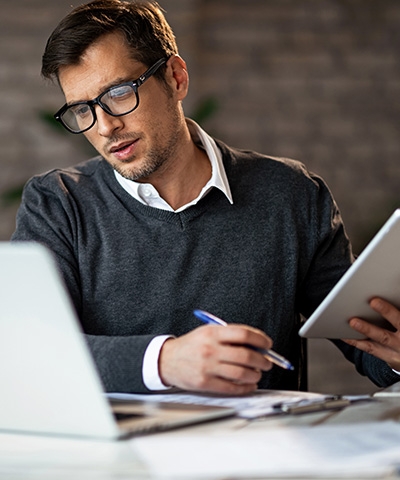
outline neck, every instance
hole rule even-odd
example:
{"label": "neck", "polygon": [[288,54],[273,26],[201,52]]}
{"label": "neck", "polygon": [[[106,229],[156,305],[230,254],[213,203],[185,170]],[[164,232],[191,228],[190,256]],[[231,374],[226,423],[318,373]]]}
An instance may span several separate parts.
{"label": "neck", "polygon": [[149,178],[146,181],[154,186],[157,190],[162,198],[175,210],[195,199],[200,193],[201,190],[211,177],[212,170],[210,161],[204,151],[195,145],[185,123],[185,128],[182,134],[179,150],[176,154],[175,158],[169,160],[166,165],[162,167]]}

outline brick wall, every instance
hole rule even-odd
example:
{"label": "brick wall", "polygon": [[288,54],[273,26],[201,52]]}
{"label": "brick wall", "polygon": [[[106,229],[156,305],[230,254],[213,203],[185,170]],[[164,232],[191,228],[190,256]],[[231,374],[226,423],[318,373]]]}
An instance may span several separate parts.
{"label": "brick wall", "polygon": [[189,62],[200,62],[196,67],[196,86],[202,88],[202,94],[214,96],[221,107],[207,126],[219,136],[230,143],[245,148],[252,148],[269,154],[299,158],[327,180],[342,210],[350,235],[358,251],[362,247],[374,228],[388,216],[395,204],[399,204],[398,184],[400,177],[400,3],[395,0],[374,1],[254,0],[247,2],[231,0],[210,0],[201,3],[197,45],[199,49]]}
{"label": "brick wall", "polygon": [[[191,115],[204,100],[211,98],[217,105],[216,112],[202,124],[210,133],[235,146],[257,150],[269,154],[300,159],[312,170],[325,178],[339,203],[348,231],[358,252],[399,202],[398,184],[400,177],[400,2],[396,0],[234,0],[159,0],[176,33],[181,54],[187,62],[191,76],[191,92],[185,103],[186,114]],[[75,163],[87,157],[90,151],[79,138],[58,133],[41,119],[41,111],[55,111],[64,101],[57,88],[46,85],[39,76],[41,56],[45,42],[55,25],[70,9],[71,0],[17,0],[0,5],[0,194],[18,186],[33,174],[53,167]],[[326,343],[311,342],[311,385],[312,389],[339,390],[349,387],[342,380],[349,377],[353,390],[371,389],[369,383],[354,377],[335,351],[326,350]],[[0,204],[0,239],[8,239],[14,228],[16,204],[8,205]]]}

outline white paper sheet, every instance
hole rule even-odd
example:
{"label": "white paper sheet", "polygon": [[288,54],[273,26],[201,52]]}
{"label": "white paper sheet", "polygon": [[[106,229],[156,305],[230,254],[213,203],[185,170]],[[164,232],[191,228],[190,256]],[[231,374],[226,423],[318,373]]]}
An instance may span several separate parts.
{"label": "white paper sheet", "polygon": [[264,390],[259,390],[253,394],[242,396],[229,396],[188,393],[184,392],[180,393],[150,394],[152,395],[129,394],[117,393],[106,394],[108,398],[141,400],[145,401],[164,402],[221,406],[231,407],[235,409],[238,417],[250,419],[273,414],[277,411],[272,407],[278,403],[287,402],[296,402],[301,400],[310,399],[320,400],[324,399],[326,395],[315,393],[292,391]]}
{"label": "white paper sheet", "polygon": [[400,424],[388,421],[355,425],[340,425],[309,427],[291,427],[258,429],[254,431],[244,429],[218,435],[194,434],[184,433],[173,436],[156,435],[132,440],[131,445],[147,464],[152,473],[161,477],[179,479],[197,478],[212,479],[219,478],[266,477],[303,477],[308,478],[330,476],[370,478],[396,471],[400,464]]}

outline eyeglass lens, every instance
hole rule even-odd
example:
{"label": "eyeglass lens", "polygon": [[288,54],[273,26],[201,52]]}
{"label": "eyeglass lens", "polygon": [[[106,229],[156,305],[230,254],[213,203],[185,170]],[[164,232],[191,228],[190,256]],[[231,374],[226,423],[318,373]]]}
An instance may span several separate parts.
{"label": "eyeglass lens", "polygon": [[[135,91],[132,85],[127,84],[117,86],[110,89],[99,97],[96,102],[108,113],[115,116],[124,115],[135,109],[138,103],[138,99]],[[94,106],[86,102],[71,105],[62,115],[62,119],[68,128],[75,132],[79,132],[90,128],[95,122]]]}

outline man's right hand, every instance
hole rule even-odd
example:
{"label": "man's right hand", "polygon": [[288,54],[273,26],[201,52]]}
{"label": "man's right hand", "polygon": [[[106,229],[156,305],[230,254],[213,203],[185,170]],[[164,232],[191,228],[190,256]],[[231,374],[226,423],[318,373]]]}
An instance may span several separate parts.
{"label": "man's right hand", "polygon": [[260,330],[244,325],[231,325],[224,327],[209,325],[202,326],[180,337],[168,339],[164,344],[161,350],[159,360],[159,373],[164,384],[186,390],[229,394],[234,395],[246,394],[257,389],[257,384],[261,377],[262,371],[271,370],[272,364],[262,354],[248,347],[251,346],[264,349],[272,348],[272,340]]}

